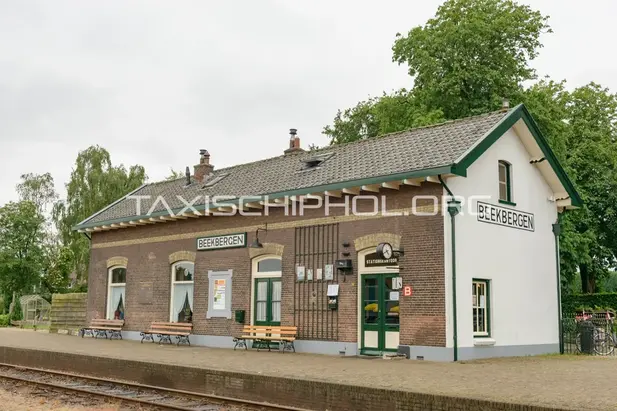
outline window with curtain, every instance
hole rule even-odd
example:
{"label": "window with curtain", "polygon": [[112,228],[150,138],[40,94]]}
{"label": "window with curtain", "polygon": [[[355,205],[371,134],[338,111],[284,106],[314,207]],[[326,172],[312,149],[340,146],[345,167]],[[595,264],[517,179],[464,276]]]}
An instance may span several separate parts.
{"label": "window with curtain", "polygon": [[125,300],[126,278],[126,267],[112,267],[109,269],[108,282],[108,293],[107,314],[107,319],[117,319],[124,320],[125,312]]}
{"label": "window with curtain", "polygon": [[170,312],[170,322],[177,322],[192,323],[193,309],[194,272],[194,263],[190,262],[178,262],[172,265],[172,278]]}
{"label": "window with curtain", "polygon": [[490,282],[487,280],[474,279],[472,283],[472,299],[473,321],[473,332],[474,336],[482,336],[486,337],[490,336],[490,297],[489,290]]}

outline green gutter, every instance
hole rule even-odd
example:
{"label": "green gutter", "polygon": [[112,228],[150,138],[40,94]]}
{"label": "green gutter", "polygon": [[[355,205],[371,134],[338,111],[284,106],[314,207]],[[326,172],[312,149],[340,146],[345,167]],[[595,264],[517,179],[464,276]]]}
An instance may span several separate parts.
{"label": "green gutter", "polygon": [[559,347],[561,355],[564,353],[563,328],[563,320],[561,298],[561,289],[560,266],[560,249],[559,238],[561,230],[561,220],[562,214],[559,212],[557,222],[553,224],[552,229],[554,234],[555,242],[556,275],[557,283],[558,316]]}
{"label": "green gutter", "polygon": [[452,277],[452,286],[453,330],[453,347],[454,351],[453,356],[454,362],[458,361],[458,337],[457,314],[457,305],[456,258],[456,242],[455,219],[456,215],[460,212],[460,202],[454,199],[454,195],[442,178],[441,173],[438,177],[440,182],[451,198],[448,202],[448,213],[450,214],[451,228],[451,255]]}
{"label": "green gutter", "polygon": [[[252,196],[248,196],[256,202],[262,200],[266,195],[270,199],[284,198],[284,197],[304,195],[317,192],[321,192],[331,190],[337,190],[357,186],[368,185],[392,181],[415,178],[454,173],[453,166],[448,166],[419,170],[382,176],[373,177],[362,179],[308,187],[285,191],[280,192],[268,193]],[[73,227],[74,230],[126,222],[153,217],[165,216],[170,215],[167,209],[148,214],[136,215],[108,220],[93,222],[83,222]],[[218,206],[239,205],[239,198],[234,200],[217,202]],[[196,211],[203,211],[207,209],[214,208],[211,204],[209,208],[204,204],[192,206]],[[177,214],[185,208],[183,206],[171,210],[173,214]],[[101,212],[94,214],[91,218],[95,216]]]}

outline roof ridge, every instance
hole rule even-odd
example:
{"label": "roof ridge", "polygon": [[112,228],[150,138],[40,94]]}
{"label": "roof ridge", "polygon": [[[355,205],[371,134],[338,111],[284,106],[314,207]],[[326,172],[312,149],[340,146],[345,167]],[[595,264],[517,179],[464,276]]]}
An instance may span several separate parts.
{"label": "roof ridge", "polygon": [[[507,111],[499,110],[451,120],[447,120],[442,122],[424,126],[414,127],[399,131],[378,135],[374,137],[366,138],[334,145],[330,144],[326,146],[313,150],[305,150],[305,151],[292,154],[285,154],[267,158],[229,166],[213,170],[214,174],[224,171],[252,165],[290,156],[297,156],[305,154],[313,154],[351,146],[352,145],[366,143],[375,138],[387,138],[405,133],[419,131],[447,125],[449,125],[482,117],[488,117],[500,113],[505,114],[515,108],[513,108]],[[163,180],[145,184],[149,186],[176,181],[186,177],[183,176],[172,180]]]}
{"label": "roof ridge", "polygon": [[371,137],[338,144],[334,146],[330,145],[314,151],[319,151],[333,147],[343,147],[368,141],[374,138],[383,138],[414,131],[418,131],[438,127],[452,124],[481,117],[488,117],[500,113],[506,114],[507,113],[514,110],[516,108],[512,108],[507,111],[503,111],[502,109],[457,119],[450,120],[446,120],[442,122],[423,126],[413,127],[402,130],[379,135]]}

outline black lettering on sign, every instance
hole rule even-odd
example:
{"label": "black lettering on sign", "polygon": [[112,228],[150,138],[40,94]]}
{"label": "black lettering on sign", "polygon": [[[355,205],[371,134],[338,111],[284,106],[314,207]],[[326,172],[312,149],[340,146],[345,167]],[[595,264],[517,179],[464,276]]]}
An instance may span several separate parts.
{"label": "black lettering on sign", "polygon": [[246,233],[240,233],[236,234],[232,234],[208,237],[198,238],[197,241],[197,251],[203,251],[228,248],[246,247]]}
{"label": "black lettering on sign", "polygon": [[477,220],[481,222],[519,229],[532,232],[535,231],[534,216],[533,214],[517,210],[477,201]]}

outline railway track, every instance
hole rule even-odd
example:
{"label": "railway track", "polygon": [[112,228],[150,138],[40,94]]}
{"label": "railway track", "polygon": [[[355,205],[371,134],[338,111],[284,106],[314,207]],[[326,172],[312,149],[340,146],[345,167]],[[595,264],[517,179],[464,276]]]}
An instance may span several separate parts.
{"label": "railway track", "polygon": [[302,409],[266,403],[219,396],[153,386],[135,383],[92,377],[56,371],[0,363],[0,379],[29,384],[54,390],[77,393],[103,398],[120,400],[136,404],[149,405],[155,408],[166,410],[195,411],[214,411],[228,409],[229,405],[244,410],[281,411],[307,411]]}

